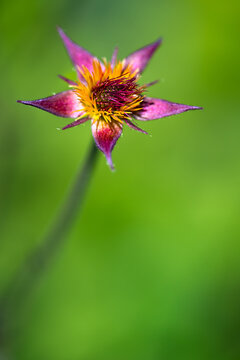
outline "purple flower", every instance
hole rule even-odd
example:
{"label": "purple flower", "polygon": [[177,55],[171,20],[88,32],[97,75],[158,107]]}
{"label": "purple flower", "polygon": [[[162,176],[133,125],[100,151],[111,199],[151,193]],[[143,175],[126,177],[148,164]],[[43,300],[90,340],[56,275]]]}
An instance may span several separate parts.
{"label": "purple flower", "polygon": [[147,121],[177,114],[190,110],[202,109],[199,107],[185,105],[145,96],[146,88],[156,82],[140,86],[137,81],[152,56],[161,43],[160,39],[155,42],[140,49],[131,54],[122,61],[117,61],[117,48],[114,52],[110,62],[104,61],[102,62],[87,51],[70,40],[60,28],[59,33],[63,41],[78,74],[78,81],[75,82],[62,76],[59,77],[67,82],[71,89],[46,98],[32,101],[18,101],[18,102],[36,107],[49,112],[55,115],[63,117],[74,118],[73,122],[65,126],[63,130],[79,125],[87,121],[91,121],[92,133],[97,146],[105,155],[108,163],[113,170],[111,153],[116,143],[122,132],[123,123],[134,129],[141,132],[146,133],[135,124],[133,120]]}

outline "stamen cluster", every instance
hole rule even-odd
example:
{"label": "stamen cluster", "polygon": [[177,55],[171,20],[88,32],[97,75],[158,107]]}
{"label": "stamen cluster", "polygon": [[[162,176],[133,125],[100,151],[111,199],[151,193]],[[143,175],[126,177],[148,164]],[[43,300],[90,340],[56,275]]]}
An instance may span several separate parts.
{"label": "stamen cluster", "polygon": [[118,77],[120,78],[108,79],[103,82],[101,82],[95,86],[92,90],[92,95],[96,102],[97,107],[99,110],[108,111],[109,109],[117,111],[121,110],[125,106],[129,105],[137,99],[138,101],[141,94],[141,89],[137,86],[135,77],[131,78],[127,78],[123,76]]}
{"label": "stamen cluster", "polygon": [[122,62],[119,62],[112,68],[111,64],[106,63],[102,66],[99,61],[94,60],[92,73],[84,67],[81,73],[86,83],[79,82],[75,89],[76,94],[77,94],[83,108],[84,113],[95,121],[102,120],[108,123],[115,121],[122,123],[124,119],[129,118],[131,114],[142,109],[141,103],[142,103],[144,96],[143,97],[144,86],[139,86],[136,81],[136,76],[128,65],[125,69]]}

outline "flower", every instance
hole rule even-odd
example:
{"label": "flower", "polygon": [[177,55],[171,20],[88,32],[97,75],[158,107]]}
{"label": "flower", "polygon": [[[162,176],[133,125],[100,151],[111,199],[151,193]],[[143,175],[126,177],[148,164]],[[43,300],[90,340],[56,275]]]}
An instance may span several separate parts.
{"label": "flower", "polygon": [[122,132],[123,124],[127,125],[131,128],[146,134],[148,134],[135,124],[132,119],[136,120],[145,121],[152,120],[181,113],[190,110],[202,109],[200,107],[190,106],[145,96],[146,88],[156,83],[156,81],[142,86],[139,85],[137,81],[154,53],[161,43],[160,39],[132,53],[122,61],[117,61],[117,49],[115,49],[110,62],[103,60],[103,63],[87,51],[70,40],[63,31],[59,28],[59,33],[62,39],[70,57],[76,69],[79,80],[75,82],[62,76],[59,77],[69,84],[70,89],[49,97],[32,101],[23,101],[19,100],[18,102],[36,107],[58,116],[72,118],[75,120],[64,127],[63,130],[79,125],[87,121],[91,121],[92,132],[95,142],[98,147],[105,155],[108,163],[113,170],[111,153]]}

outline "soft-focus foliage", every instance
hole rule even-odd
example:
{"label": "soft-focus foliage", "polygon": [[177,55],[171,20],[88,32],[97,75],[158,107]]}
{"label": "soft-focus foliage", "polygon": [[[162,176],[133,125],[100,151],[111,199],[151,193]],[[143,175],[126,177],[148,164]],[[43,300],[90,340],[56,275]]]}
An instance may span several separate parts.
{"label": "soft-focus foliage", "polygon": [[18,360],[82,360],[112,360],[203,359],[234,360],[240,357],[239,335],[240,267],[239,263],[240,213],[239,76],[239,6],[237,1],[229,3],[212,1],[164,1],[150,0],[146,3],[135,1],[45,1],[35,2],[2,0],[0,11],[1,55],[1,109],[0,138],[1,148],[0,289],[2,291],[25,257],[36,245],[49,224],[87,150],[91,137],[88,123],[63,133],[56,129],[65,126],[65,121],[50,114],[19,106],[15,101],[19,98],[33,99],[64,90],[67,86],[56,76],[65,69],[65,76],[74,78],[74,71],[70,72],[71,64],[55,28],[58,24],[77,42],[99,57],[111,54],[115,45],[119,46],[121,58],[160,36],[164,38],[163,44],[144,73],[144,82],[150,82],[157,77],[161,82],[149,90],[149,96],[164,98],[183,103],[202,105],[205,111],[189,113],[143,124],[144,129],[154,136],[149,137],[125,127],[123,137],[119,139],[115,156],[117,170],[113,175],[104,164],[105,158],[101,157],[92,180],[85,209],[73,228],[65,245],[15,320],[21,330],[12,345],[12,352]]}

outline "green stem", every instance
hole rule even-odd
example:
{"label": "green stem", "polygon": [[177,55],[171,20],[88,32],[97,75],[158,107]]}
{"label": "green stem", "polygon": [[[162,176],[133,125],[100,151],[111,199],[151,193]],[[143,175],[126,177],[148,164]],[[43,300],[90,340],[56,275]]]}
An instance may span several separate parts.
{"label": "green stem", "polygon": [[39,247],[32,252],[9,285],[0,299],[0,341],[4,338],[14,324],[15,312],[22,307],[21,306],[44,272],[60,248],[63,243],[67,238],[67,234],[82,206],[86,191],[88,185],[93,171],[98,151],[94,142],[93,142],[84,164],[79,172],[73,185],[53,225],[45,236]]}

